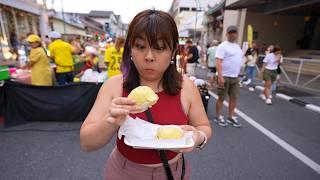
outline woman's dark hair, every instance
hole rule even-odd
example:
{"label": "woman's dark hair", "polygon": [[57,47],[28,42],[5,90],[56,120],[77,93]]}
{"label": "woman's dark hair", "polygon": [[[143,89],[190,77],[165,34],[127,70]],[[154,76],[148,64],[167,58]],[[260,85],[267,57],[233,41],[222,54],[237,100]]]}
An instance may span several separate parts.
{"label": "woman's dark hair", "polygon": [[273,51],[272,52],[274,53],[280,51],[282,51],[281,47],[279,45],[275,45]]}
{"label": "woman's dark hair", "polygon": [[164,44],[170,49],[173,54],[173,59],[174,63],[169,65],[163,75],[161,83],[165,93],[172,95],[176,95],[181,90],[182,82],[182,75],[177,71],[176,64],[176,58],[177,48],[179,43],[178,38],[178,33],[177,28],[175,22],[171,16],[167,13],[162,11],[154,10],[144,10],[136,15],[132,21],[129,26],[128,33],[125,43],[123,55],[123,61],[121,65],[121,70],[123,74],[123,80],[124,78],[123,87],[124,89],[129,92],[140,85],[140,79],[139,74],[131,58],[131,49],[136,39],[144,35],[150,46],[154,48],[158,48],[158,41],[161,40],[166,43]]}

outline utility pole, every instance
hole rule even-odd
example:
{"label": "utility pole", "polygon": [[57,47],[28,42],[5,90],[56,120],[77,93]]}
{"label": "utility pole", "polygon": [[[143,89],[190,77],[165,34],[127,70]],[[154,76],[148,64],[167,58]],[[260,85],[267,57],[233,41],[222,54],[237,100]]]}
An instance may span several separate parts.
{"label": "utility pole", "polygon": [[66,26],[64,13],[64,9],[63,0],[61,0],[61,2],[62,14],[64,29],[64,34],[66,34]]}
{"label": "utility pole", "polygon": [[196,6],[196,11],[195,24],[194,33],[193,37],[195,38],[193,38],[195,42],[196,38],[196,36],[197,32],[196,34],[197,28],[197,23],[198,17],[197,17],[198,15],[198,11],[201,11],[200,3],[199,0],[195,0]]}

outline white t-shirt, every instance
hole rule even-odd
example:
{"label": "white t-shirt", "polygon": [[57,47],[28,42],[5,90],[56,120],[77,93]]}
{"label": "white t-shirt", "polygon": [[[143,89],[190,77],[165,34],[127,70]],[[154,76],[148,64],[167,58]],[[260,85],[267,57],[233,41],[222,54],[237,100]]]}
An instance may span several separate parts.
{"label": "white t-shirt", "polygon": [[222,76],[227,77],[238,77],[241,67],[243,63],[243,53],[240,47],[237,43],[232,43],[228,41],[225,41],[219,45],[216,51],[216,53],[215,57],[221,59],[222,59]]}
{"label": "white t-shirt", "polygon": [[266,55],[263,61],[266,65],[265,68],[269,70],[276,70],[278,67],[278,59],[281,58],[280,60],[281,62],[282,57],[281,55],[277,56],[273,53],[269,53],[271,54]]}

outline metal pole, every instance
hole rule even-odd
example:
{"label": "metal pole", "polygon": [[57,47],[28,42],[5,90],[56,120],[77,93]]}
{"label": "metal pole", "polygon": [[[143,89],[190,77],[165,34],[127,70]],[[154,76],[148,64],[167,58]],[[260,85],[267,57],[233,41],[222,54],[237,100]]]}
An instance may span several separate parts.
{"label": "metal pole", "polygon": [[62,14],[64,29],[64,34],[66,34],[66,26],[64,13],[64,9],[63,0],[61,0],[61,2]]}
{"label": "metal pole", "polygon": [[198,2],[199,1],[195,0],[196,6],[196,11],[195,24],[194,33],[193,37],[194,37],[193,41],[195,41],[196,37],[197,23],[198,9]]}
{"label": "metal pole", "polygon": [[309,84],[313,82],[319,78],[320,78],[320,75],[317,75],[317,76],[313,78],[307,82],[302,85],[302,87],[304,87]]}
{"label": "metal pole", "polygon": [[304,60],[301,60],[300,63],[297,76],[295,84],[298,85],[299,79],[300,81],[300,76],[302,68],[302,66],[304,62]]}

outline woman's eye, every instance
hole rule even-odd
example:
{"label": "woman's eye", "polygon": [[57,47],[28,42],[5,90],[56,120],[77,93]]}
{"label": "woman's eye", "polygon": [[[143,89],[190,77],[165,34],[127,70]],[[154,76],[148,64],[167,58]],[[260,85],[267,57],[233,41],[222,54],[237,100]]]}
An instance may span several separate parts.
{"label": "woman's eye", "polygon": [[145,47],[145,46],[138,44],[136,44],[135,47],[139,49],[144,49]]}
{"label": "woman's eye", "polygon": [[156,50],[160,51],[164,51],[165,49],[165,47],[155,47]]}

